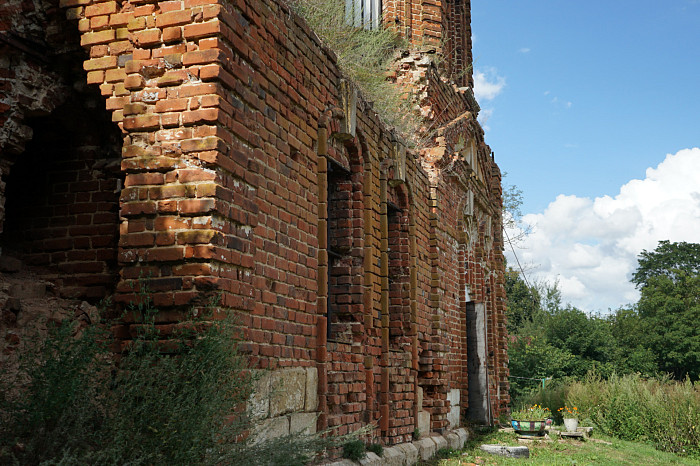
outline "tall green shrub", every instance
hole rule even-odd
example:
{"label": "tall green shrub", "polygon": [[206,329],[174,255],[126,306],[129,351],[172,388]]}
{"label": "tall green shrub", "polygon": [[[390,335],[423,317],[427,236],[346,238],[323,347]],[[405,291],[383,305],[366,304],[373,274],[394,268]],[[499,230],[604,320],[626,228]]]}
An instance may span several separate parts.
{"label": "tall green shrub", "polygon": [[592,374],[583,380],[571,383],[567,391],[567,403],[578,406],[583,415],[591,419],[600,430],[609,435],[628,440],[649,441],[661,450],[684,454],[700,455],[700,385],[689,380],[682,382],[671,381],[667,378],[645,379],[637,374],[621,376],[614,375],[606,380]]}
{"label": "tall green shrub", "polygon": [[301,433],[264,441],[256,441],[255,429],[243,408],[253,389],[253,378],[247,367],[246,358],[237,351],[238,342],[236,328],[231,319],[207,321],[200,318],[181,323],[173,337],[164,341],[154,321],[157,311],[146,305],[134,311],[144,318],[137,336],[118,361],[109,350],[110,333],[94,326],[76,337],[69,322],[53,327],[45,341],[35,341],[15,378],[2,377],[0,389],[0,463],[39,464],[112,464],[185,465],[198,464],[275,465],[303,465],[317,453],[346,441],[348,437],[333,437],[323,434],[306,435]]}

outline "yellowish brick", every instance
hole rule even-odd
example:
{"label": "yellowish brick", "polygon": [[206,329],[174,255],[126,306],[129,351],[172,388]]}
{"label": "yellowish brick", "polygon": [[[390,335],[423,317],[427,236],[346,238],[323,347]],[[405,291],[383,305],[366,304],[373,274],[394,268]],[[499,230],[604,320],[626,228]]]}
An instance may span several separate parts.
{"label": "yellowish brick", "polygon": [[103,84],[105,75],[104,71],[91,71],[87,73],[87,83],[90,84]]}
{"label": "yellowish brick", "polygon": [[117,40],[123,40],[128,39],[129,33],[129,29],[125,27],[121,28],[117,28],[115,32],[115,36]]}
{"label": "yellowish brick", "polygon": [[103,70],[111,68],[116,68],[117,62],[117,58],[112,56],[108,56],[100,58],[95,58],[88,60],[84,62],[83,68],[87,71]]}
{"label": "yellowish brick", "polygon": [[111,96],[113,92],[114,86],[115,85],[105,83],[105,84],[100,85],[100,91],[102,96]]}
{"label": "yellowish brick", "polygon": [[86,32],[90,30],[90,20],[86,18],[84,18],[79,20],[78,25],[78,30],[81,32]]}
{"label": "yellowish brick", "polygon": [[126,72],[122,69],[111,69],[106,71],[105,77],[105,81],[109,83],[119,82],[123,81],[126,77]]}
{"label": "yellowish brick", "polygon": [[126,40],[120,40],[122,41],[117,41],[109,43],[110,52],[111,54],[118,55],[132,50],[132,45],[130,41]]}
{"label": "yellowish brick", "polygon": [[119,122],[123,121],[124,117],[123,112],[122,110],[115,110],[112,114],[112,121],[115,122]]}
{"label": "yellowish brick", "polygon": [[146,21],[145,17],[137,17],[130,19],[127,25],[128,30],[131,31],[143,29],[145,29],[146,25]]}
{"label": "yellowish brick", "polygon": [[81,40],[81,45],[85,46],[97,44],[102,44],[110,42],[115,39],[115,34],[114,30],[109,29],[96,32],[89,32],[82,35]]}
{"label": "yellowish brick", "polygon": [[129,95],[130,91],[126,89],[125,84],[120,82],[115,84],[114,93],[117,96],[122,96]]}

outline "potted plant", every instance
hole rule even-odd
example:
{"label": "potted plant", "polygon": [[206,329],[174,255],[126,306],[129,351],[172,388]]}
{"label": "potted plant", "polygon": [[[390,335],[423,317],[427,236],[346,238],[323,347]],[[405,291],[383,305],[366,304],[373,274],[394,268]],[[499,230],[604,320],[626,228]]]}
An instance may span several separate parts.
{"label": "potted plant", "polygon": [[567,432],[576,432],[578,427],[579,415],[578,409],[575,406],[571,408],[567,406],[558,409],[558,412],[562,415],[565,427]]}
{"label": "potted plant", "polygon": [[535,404],[528,408],[524,408],[511,412],[511,422],[512,426],[517,433],[533,435],[543,435],[546,427],[546,419],[551,416],[551,412],[548,408],[544,408],[537,404]]}

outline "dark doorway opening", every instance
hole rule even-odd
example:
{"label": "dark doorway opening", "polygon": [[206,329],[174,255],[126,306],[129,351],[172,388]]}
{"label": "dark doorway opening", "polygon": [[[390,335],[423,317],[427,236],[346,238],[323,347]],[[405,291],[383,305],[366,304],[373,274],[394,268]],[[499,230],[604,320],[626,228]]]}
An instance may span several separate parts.
{"label": "dark doorway opening", "polygon": [[475,423],[488,425],[492,423],[489,399],[488,382],[487,339],[487,323],[484,303],[467,302],[466,308],[467,342],[468,400],[468,408],[466,414],[468,420]]}

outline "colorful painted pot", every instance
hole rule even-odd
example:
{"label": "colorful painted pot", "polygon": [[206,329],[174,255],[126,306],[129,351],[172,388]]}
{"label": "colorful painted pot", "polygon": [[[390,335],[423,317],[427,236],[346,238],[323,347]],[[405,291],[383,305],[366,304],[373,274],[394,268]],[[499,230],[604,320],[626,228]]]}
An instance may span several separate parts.
{"label": "colorful painted pot", "polygon": [[517,433],[528,435],[544,435],[546,423],[546,420],[527,421],[515,420],[511,421],[512,426]]}

